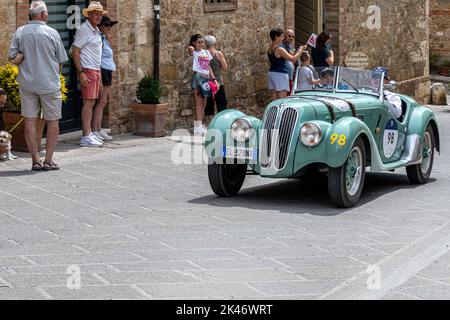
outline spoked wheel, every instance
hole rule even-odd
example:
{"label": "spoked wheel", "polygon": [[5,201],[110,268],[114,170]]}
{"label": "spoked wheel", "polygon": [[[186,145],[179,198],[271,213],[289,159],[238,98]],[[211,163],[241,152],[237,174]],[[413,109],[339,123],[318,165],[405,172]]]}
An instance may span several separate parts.
{"label": "spoked wheel", "polygon": [[223,197],[230,197],[236,195],[240,190],[244,182],[247,170],[247,164],[218,164],[215,163],[208,165],[208,171],[209,181],[212,189],[216,195]]}
{"label": "spoked wheel", "polygon": [[421,163],[415,165],[411,165],[406,167],[407,175],[410,183],[415,184],[424,184],[428,181],[431,174],[434,159],[435,147],[435,143],[433,130],[430,124],[429,124],[424,134],[423,139],[423,159]]}
{"label": "spoked wheel", "polygon": [[349,156],[345,164],[337,168],[330,168],[328,179],[328,187],[329,195],[337,207],[346,208],[352,207],[357,204],[361,195],[365,179],[366,155],[365,146],[363,141],[360,137],[353,145]]}

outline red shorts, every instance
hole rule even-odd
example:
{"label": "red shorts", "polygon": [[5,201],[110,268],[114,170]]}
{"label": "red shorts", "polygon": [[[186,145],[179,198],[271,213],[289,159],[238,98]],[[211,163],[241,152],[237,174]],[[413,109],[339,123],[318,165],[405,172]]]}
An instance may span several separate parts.
{"label": "red shorts", "polygon": [[82,95],[83,99],[88,100],[93,100],[98,99],[100,90],[101,78],[101,72],[100,70],[96,70],[88,69],[83,68],[84,72],[90,81],[89,82],[87,87],[85,87],[81,86]]}

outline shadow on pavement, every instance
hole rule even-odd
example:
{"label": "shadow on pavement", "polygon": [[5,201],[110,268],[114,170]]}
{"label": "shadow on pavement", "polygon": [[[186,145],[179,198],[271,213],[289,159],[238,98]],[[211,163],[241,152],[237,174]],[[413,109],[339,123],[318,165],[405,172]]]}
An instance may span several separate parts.
{"label": "shadow on pavement", "polygon": [[[0,177],[17,177],[28,176],[41,173],[42,172],[38,172],[29,170],[23,170],[21,171],[0,171]],[[30,166],[31,168],[31,165]]]}
{"label": "shadow on pavement", "polygon": [[[349,210],[336,208],[328,195],[327,180],[325,176],[324,178],[317,181],[309,182],[293,179],[245,189],[242,189],[237,196],[230,198],[222,198],[218,197],[211,192],[211,196],[208,196],[190,200],[189,203],[202,204],[208,204],[212,206],[226,208],[236,207],[237,208],[246,208],[254,210],[276,210],[286,213],[306,213],[314,215],[331,216],[338,215]],[[417,185],[411,185],[408,180],[406,174],[380,173],[367,173],[364,187],[360,201],[356,208],[364,205],[380,197],[395,191],[405,189],[412,190],[420,186]],[[437,180],[430,178],[429,183],[435,182]]]}

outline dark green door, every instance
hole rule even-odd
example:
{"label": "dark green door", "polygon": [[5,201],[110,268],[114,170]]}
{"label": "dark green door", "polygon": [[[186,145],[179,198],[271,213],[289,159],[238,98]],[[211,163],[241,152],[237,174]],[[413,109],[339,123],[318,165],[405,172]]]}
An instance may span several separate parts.
{"label": "dark green door", "polygon": [[[66,80],[66,83],[69,90],[68,99],[63,105],[62,110],[62,118],[60,121],[60,129],[61,133],[79,130],[81,127],[81,109],[82,101],[80,95],[80,89],[77,79],[76,70],[71,59],[63,65],[63,74]],[[68,28],[67,23],[68,18],[73,12],[71,11],[67,13],[69,7],[76,4],[80,8],[79,12],[81,13],[83,8],[87,6],[89,0],[45,0],[49,13],[48,25],[57,30],[60,34],[66,50],[68,51],[74,39],[76,29]]]}

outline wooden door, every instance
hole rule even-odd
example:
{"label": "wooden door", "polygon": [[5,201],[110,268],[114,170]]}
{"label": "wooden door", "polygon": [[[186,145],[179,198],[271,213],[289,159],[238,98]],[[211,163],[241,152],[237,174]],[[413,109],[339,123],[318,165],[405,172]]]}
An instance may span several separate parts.
{"label": "wooden door", "polygon": [[302,44],[305,44],[312,33],[318,34],[323,31],[323,0],[295,0],[295,23],[296,43],[296,47]]}

